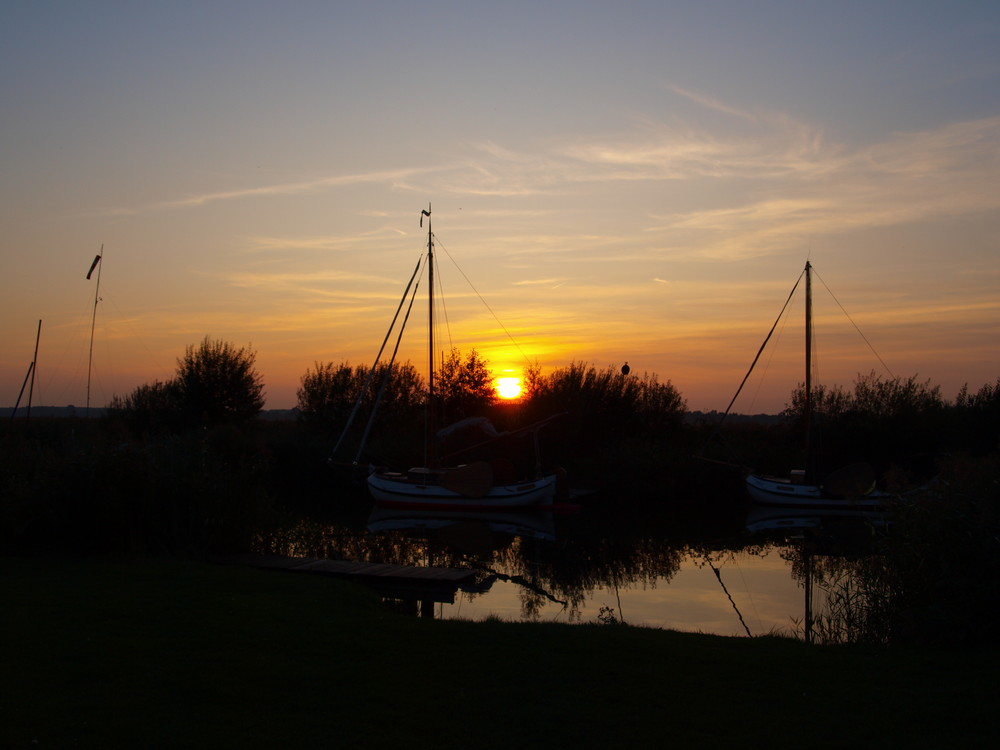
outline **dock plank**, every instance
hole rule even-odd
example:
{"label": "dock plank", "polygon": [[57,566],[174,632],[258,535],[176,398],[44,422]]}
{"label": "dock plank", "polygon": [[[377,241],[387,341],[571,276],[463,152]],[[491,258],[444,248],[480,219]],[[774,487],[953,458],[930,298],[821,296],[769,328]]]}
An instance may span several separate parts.
{"label": "dock plank", "polygon": [[266,556],[244,556],[237,559],[229,558],[228,562],[252,565],[259,568],[337,576],[361,581],[390,580],[406,581],[415,584],[434,584],[457,585],[472,580],[476,574],[475,569],[428,566],[409,566],[381,563],[286,557],[274,555]]}

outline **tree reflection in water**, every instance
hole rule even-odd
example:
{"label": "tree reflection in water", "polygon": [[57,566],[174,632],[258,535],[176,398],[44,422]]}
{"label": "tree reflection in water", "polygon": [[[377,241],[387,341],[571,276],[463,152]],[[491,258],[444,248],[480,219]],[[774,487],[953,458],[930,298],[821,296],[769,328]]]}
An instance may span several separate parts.
{"label": "tree reflection in water", "polygon": [[[302,520],[260,538],[257,551],[290,556],[400,565],[472,568],[479,572],[474,585],[462,587],[461,604],[453,615],[471,611],[490,617],[494,602],[505,601],[518,610],[515,619],[533,621],[546,617],[571,622],[634,622],[733,635],[778,633],[804,635],[812,604],[811,591],[825,592],[829,600],[839,596],[840,613],[851,613],[851,578],[859,560],[840,549],[820,549],[818,541],[833,537],[811,518],[806,529],[789,524],[750,525],[742,507],[736,517],[712,523],[642,518],[625,513],[589,511],[567,517],[544,512],[454,515],[373,510],[365,522],[329,523]],[[813,621],[821,639],[830,639],[834,632],[833,607],[824,603]],[[774,612],[756,612],[757,601],[765,602]],[[756,620],[744,623],[744,615],[756,615]],[[697,618],[683,609],[699,610]],[[871,530],[862,525],[862,537]],[[623,600],[630,612],[622,613]],[[652,606],[661,610],[649,616]]]}
{"label": "tree reflection in water", "polygon": [[517,583],[521,620],[537,620],[544,608],[556,603],[566,621],[581,622],[587,602],[596,590],[653,589],[672,578],[690,553],[689,544],[670,540],[661,532],[636,533],[594,518],[553,517],[551,513],[452,516],[429,513],[401,515],[375,510],[365,528],[303,520],[260,538],[257,551],[290,556],[418,566],[470,567],[480,571],[476,587],[463,593],[468,602],[486,596],[494,581]]}

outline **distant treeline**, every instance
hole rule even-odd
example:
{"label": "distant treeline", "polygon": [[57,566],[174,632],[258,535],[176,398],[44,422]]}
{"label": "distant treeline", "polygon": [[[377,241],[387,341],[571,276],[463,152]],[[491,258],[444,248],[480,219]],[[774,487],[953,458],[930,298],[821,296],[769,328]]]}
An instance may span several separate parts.
{"label": "distant treeline", "polygon": [[[15,412],[11,406],[0,410],[1,415],[4,411],[10,417],[21,419],[32,416],[61,418],[72,417],[87,417],[89,412],[85,407],[66,406],[32,406],[29,413],[28,407],[19,407]],[[759,414],[730,414],[724,418],[727,423],[779,424],[787,418],[779,414],[757,413]],[[684,412],[684,421],[688,424],[716,424],[722,420],[724,413],[713,410],[707,412],[697,410]],[[302,413],[298,407],[286,409],[264,409],[257,415],[259,419],[278,421],[293,421],[299,419]],[[92,417],[103,417],[107,411],[104,407],[91,407],[88,415]]]}
{"label": "distant treeline", "polygon": [[[0,410],[0,415],[5,413],[8,418],[22,419],[34,417],[47,418],[85,418],[89,417],[96,418],[105,416],[108,410],[104,407],[91,407],[90,409],[70,405],[66,406],[31,406],[30,413],[27,407],[19,407],[16,411],[11,407]],[[296,420],[300,414],[297,408],[289,409],[263,409],[256,417],[263,420],[282,421]]]}

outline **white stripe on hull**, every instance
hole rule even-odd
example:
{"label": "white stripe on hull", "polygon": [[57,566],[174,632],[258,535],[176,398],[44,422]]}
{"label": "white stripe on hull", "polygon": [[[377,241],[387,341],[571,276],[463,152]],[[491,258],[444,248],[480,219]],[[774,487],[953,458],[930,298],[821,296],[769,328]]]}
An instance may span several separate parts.
{"label": "white stripe on hull", "polygon": [[815,485],[794,483],[788,480],[760,476],[751,474],[746,477],[746,488],[752,499],[758,503],[774,506],[859,509],[868,508],[881,508],[889,495],[877,491],[867,495],[850,498],[826,495],[821,486]]}
{"label": "white stripe on hull", "polygon": [[379,503],[424,508],[450,508],[454,509],[531,507],[551,503],[555,495],[556,475],[549,475],[533,481],[494,486],[482,497],[470,497],[434,484],[421,484],[382,476],[374,472],[368,478],[368,487],[373,498]]}

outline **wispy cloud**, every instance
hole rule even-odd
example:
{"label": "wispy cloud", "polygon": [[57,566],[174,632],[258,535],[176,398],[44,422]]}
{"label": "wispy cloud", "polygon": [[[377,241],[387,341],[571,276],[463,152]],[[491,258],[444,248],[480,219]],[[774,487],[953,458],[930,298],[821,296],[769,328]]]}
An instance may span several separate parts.
{"label": "wispy cloud", "polygon": [[[667,238],[677,252],[686,249],[708,257],[744,257],[782,251],[808,237],[827,236],[849,230],[882,227],[1000,209],[1000,117],[949,123],[933,129],[889,134],[881,141],[855,146],[830,141],[820,129],[778,112],[749,113],[697,92],[670,85],[672,91],[710,109],[732,115],[736,125],[723,130],[673,123],[647,122],[640,130],[602,138],[579,137],[540,148],[537,152],[521,152],[492,143],[479,143],[460,171],[446,175],[448,189],[481,194],[554,198],[602,190],[610,204],[640,183],[677,184],[685,180],[699,181],[703,197],[691,208],[669,214],[651,211],[652,223],[644,230]],[[532,237],[533,247],[577,249],[580,245]],[[593,238],[587,244],[601,246],[608,238]]]}
{"label": "wispy cloud", "polygon": [[349,271],[332,271],[312,271],[300,273],[280,272],[246,272],[230,274],[227,278],[231,285],[241,287],[254,287],[263,286],[275,291],[279,288],[299,287],[305,285],[319,289],[321,285],[335,282],[398,283],[398,279],[394,279]]}
{"label": "wispy cloud", "polygon": [[252,236],[247,238],[244,251],[249,253],[292,252],[328,252],[355,251],[361,246],[378,242],[380,247],[384,247],[387,240],[394,241],[402,237],[410,237],[407,233],[394,226],[383,226],[369,231],[348,235],[292,236]]}
{"label": "wispy cloud", "polygon": [[[656,255],[655,246],[669,249],[670,254],[736,259],[784,251],[806,238],[1000,209],[1000,117],[953,123],[917,132],[890,134],[881,141],[855,146],[829,141],[821,129],[778,112],[751,112],[674,84],[668,90],[714,112],[730,115],[729,126],[708,128],[690,123],[648,121],[630,132],[598,137],[579,136],[518,148],[489,140],[464,145],[465,156],[446,165],[377,170],[187,196],[122,211],[135,213],[202,207],[213,203],[277,196],[292,196],[363,184],[382,184],[387,188],[418,183],[423,192],[475,200],[479,197],[532,198],[535,205],[480,209],[476,217],[517,218],[521,223],[495,227],[491,249],[512,260],[526,253],[571,253],[578,263],[622,256],[598,253],[630,239],[632,257]],[[614,205],[627,201],[647,222],[646,226],[617,227],[607,233],[553,232],[551,220],[544,234],[537,231],[540,222],[565,217],[569,200]],[[356,236],[252,237],[247,251],[336,251],[354,249],[366,242],[385,242],[408,235],[389,222]],[[665,214],[651,189],[656,184],[677,189],[686,180],[699,186],[698,198],[674,203],[684,208]]]}
{"label": "wispy cloud", "polygon": [[521,280],[514,282],[514,286],[547,286],[554,287],[562,285],[569,280],[565,278],[548,278],[544,279]]}
{"label": "wispy cloud", "polygon": [[702,93],[694,92],[675,84],[667,84],[665,88],[673,93],[686,98],[704,107],[740,118],[754,123],[758,118],[756,115],[736,108],[710,96]]}
{"label": "wispy cloud", "polygon": [[[803,132],[797,146],[789,146],[778,139],[752,140],[737,135],[728,139],[665,133],[662,143],[591,144],[568,150],[575,158],[592,163],[598,173],[606,164],[628,165],[630,179],[661,180],[687,178],[717,179],[732,186],[734,179],[768,197],[750,202],[734,201],[724,188],[719,194],[723,206],[710,206],[661,216],[653,230],[671,234],[683,244],[700,247],[703,254],[715,257],[736,257],[782,250],[806,236],[828,235],[855,229],[890,226],[908,222],[1000,209],[1000,117],[949,124],[933,130],[893,134],[883,141],[850,151],[844,146],[827,145]],[[618,173],[613,170],[604,173],[605,180],[612,180]]]}
{"label": "wispy cloud", "polygon": [[115,215],[131,215],[149,212],[205,206],[217,202],[254,198],[297,195],[306,194],[328,189],[370,183],[383,183],[398,188],[406,186],[406,181],[415,177],[440,171],[449,167],[430,167],[428,168],[406,168],[329,176],[308,180],[196,194],[180,198],[153,203],[140,207],[111,209],[107,213]]}
{"label": "wispy cloud", "polygon": [[562,154],[581,165],[590,165],[593,170],[587,180],[672,180],[696,178],[736,179],[813,178],[825,175],[839,163],[841,149],[826,144],[820,131],[780,117],[763,128],[755,128],[751,131],[719,134],[698,128],[654,123],[647,124],[642,131],[627,134],[615,139],[600,141],[582,141],[565,146]]}

